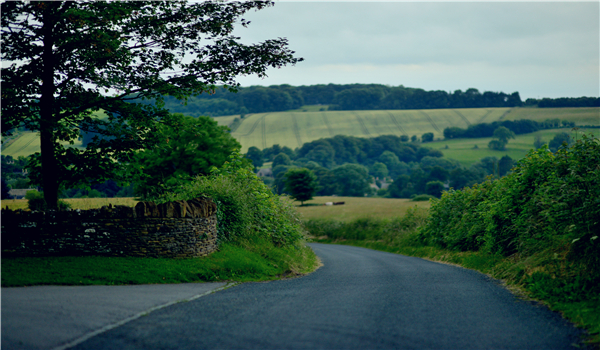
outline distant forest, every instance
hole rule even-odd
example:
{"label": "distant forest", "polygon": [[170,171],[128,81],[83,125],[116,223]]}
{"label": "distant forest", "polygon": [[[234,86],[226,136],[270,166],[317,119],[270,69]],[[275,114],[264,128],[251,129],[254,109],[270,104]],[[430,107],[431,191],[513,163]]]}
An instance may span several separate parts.
{"label": "distant forest", "polygon": [[517,91],[510,94],[502,92],[480,91],[474,88],[449,92],[439,90],[429,91],[417,88],[409,88],[402,86],[395,87],[375,84],[355,84],[345,85],[329,84],[325,85],[297,86],[281,85],[265,87],[255,86],[240,88],[238,93],[231,93],[220,87],[212,94],[203,94],[189,98],[187,105],[168,95],[165,100],[166,106],[172,113],[181,113],[196,117],[201,115],[216,116],[283,111],[298,109],[305,105],[327,105],[329,110],[365,110],[388,109],[423,109],[468,108],[535,106],[542,108],[549,107],[600,107],[600,97],[526,99],[523,103]]}

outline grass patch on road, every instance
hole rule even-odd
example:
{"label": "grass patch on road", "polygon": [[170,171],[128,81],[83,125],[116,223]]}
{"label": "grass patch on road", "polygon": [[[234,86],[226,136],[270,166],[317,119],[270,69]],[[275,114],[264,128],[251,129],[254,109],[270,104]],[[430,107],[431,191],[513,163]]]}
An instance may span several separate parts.
{"label": "grass patch on road", "polygon": [[296,276],[314,271],[318,265],[318,260],[312,250],[303,244],[297,247],[291,246],[277,247],[267,240],[255,238],[250,241],[239,243],[223,243],[216,252],[207,257],[184,259],[122,257],[81,256],[77,257],[34,257],[2,258],[2,268],[1,283],[2,287],[10,287],[40,285],[106,285],[153,284],[230,281],[237,281],[241,282],[273,280],[288,276]]}

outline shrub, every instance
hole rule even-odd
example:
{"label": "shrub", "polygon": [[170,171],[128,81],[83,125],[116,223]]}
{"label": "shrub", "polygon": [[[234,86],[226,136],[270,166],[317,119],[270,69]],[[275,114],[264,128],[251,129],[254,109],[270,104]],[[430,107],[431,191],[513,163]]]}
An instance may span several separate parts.
{"label": "shrub", "polygon": [[[27,191],[25,197],[28,201],[28,208],[33,211],[45,211],[47,208],[43,193],[36,190],[30,190],[32,191]],[[70,204],[59,199],[58,204],[58,210],[66,210],[71,208]]]}
{"label": "shrub", "polygon": [[254,174],[252,165],[247,165],[237,150],[230,157],[230,161],[225,163],[220,169],[213,168],[209,176],[199,176],[189,183],[181,185],[175,192],[170,192],[152,199],[157,203],[161,203],[175,200],[187,200],[200,197],[208,197],[213,199],[217,205],[218,231],[219,240],[234,241],[246,240],[256,236],[268,238],[277,246],[294,245],[303,238],[303,231],[296,213],[289,203],[281,199],[276,195]]}
{"label": "shrub", "polygon": [[458,191],[452,190],[443,194],[440,200],[432,203],[429,217],[419,233],[420,239],[426,243],[457,250],[473,250],[482,249],[487,252],[507,256],[517,253],[525,256],[550,248],[559,251],[567,251],[570,262],[579,264],[591,274],[600,274],[600,240],[597,235],[600,230],[600,141],[596,138],[584,136],[569,148],[563,148],[554,153],[550,152],[546,146],[532,151],[513,168],[512,172],[499,180],[488,179],[485,183]]}

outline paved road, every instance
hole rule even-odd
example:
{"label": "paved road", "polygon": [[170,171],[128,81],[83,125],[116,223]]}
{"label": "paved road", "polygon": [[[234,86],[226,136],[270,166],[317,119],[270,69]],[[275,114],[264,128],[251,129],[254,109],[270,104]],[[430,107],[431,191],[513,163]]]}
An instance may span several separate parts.
{"label": "paved road", "polygon": [[1,288],[1,346],[2,350],[15,349],[60,349],[70,344],[77,343],[95,334],[118,326],[123,323],[141,316],[154,310],[185,300],[190,300],[225,287],[226,283],[191,283],[187,284],[115,286],[40,286],[20,288]]}
{"label": "paved road", "polygon": [[496,282],[481,274],[469,270],[408,257],[346,246],[313,244],[313,248],[325,264],[313,274],[301,278],[274,282],[242,284],[189,302],[172,305],[98,335],[74,347],[78,349],[559,349],[568,349],[578,342],[579,331],[555,313],[533,303],[519,300]]}

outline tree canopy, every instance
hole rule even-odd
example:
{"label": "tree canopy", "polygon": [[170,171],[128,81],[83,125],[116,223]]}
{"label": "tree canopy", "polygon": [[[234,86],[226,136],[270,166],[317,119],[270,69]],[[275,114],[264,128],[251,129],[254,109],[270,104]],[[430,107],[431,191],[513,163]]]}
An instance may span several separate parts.
{"label": "tree canopy", "polygon": [[[182,1],[74,1],[22,2],[10,1],[1,3],[1,36],[3,66],[1,72],[2,104],[2,135],[9,135],[14,128],[23,127],[40,133],[41,152],[33,155],[29,165],[32,182],[42,185],[46,201],[50,207],[56,207],[59,187],[100,182],[115,176],[137,151],[148,147],[154,142],[151,136],[160,123],[169,123],[169,115],[163,104],[166,95],[185,101],[188,96],[214,91],[219,84],[234,92],[238,87],[236,76],[252,74],[264,77],[269,67],[277,68],[300,61],[287,46],[286,38],[278,38],[251,45],[243,44],[232,33],[236,25],[247,26],[249,22],[240,17],[247,11],[271,6],[272,2],[258,1],[231,2],[211,1],[189,3]],[[63,143],[74,143],[83,130],[107,136],[94,138],[85,149],[67,147]],[[94,117],[93,112],[104,113],[106,118]],[[143,99],[153,99],[155,104],[143,103]]]}
{"label": "tree canopy", "polygon": [[[201,117],[197,118],[175,114],[170,124],[163,124],[159,126],[154,147],[139,151],[133,158],[130,169],[136,186],[136,193],[143,198],[160,195],[165,190],[188,182],[197,175],[208,175],[212,166],[221,167],[235,150],[239,150],[241,146],[227,131],[227,127],[219,126],[211,117]],[[249,164],[250,160],[243,158]]]}
{"label": "tree canopy", "polygon": [[319,186],[317,177],[308,169],[304,168],[291,168],[285,174],[285,191],[291,195],[289,196],[296,200],[300,201],[302,206],[304,201],[312,199],[314,193],[318,190]]}

